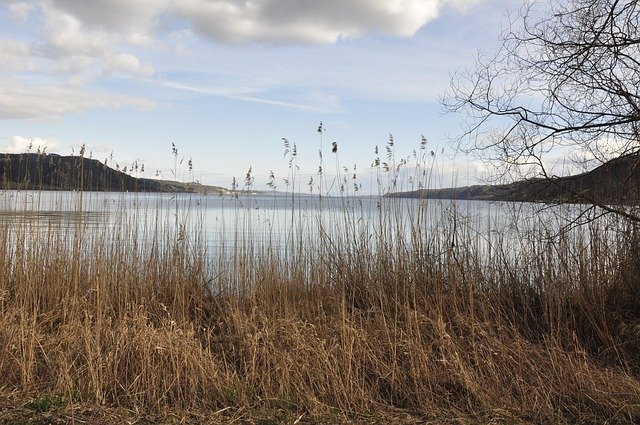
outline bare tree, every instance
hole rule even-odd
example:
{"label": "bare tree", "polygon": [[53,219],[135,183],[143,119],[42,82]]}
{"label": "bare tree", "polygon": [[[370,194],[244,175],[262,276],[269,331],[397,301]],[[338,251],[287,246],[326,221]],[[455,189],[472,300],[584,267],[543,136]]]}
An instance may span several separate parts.
{"label": "bare tree", "polygon": [[[463,150],[479,152],[482,157],[497,164],[502,172],[516,172],[517,177],[540,177],[552,182],[556,180],[558,158],[577,162],[588,160],[591,167],[604,163],[613,158],[624,158],[638,164],[640,145],[640,9],[636,0],[548,0],[526,4],[503,35],[501,48],[494,56],[480,55],[472,69],[460,72],[452,80],[451,90],[444,99],[446,108],[465,117],[463,135],[457,140]],[[623,209],[610,208],[610,200],[599,201],[593,192],[582,191],[574,185],[565,187],[566,191],[574,191],[574,198],[622,213]],[[627,173],[622,182],[637,190],[638,178]],[[629,217],[638,220],[637,216],[633,214]]]}

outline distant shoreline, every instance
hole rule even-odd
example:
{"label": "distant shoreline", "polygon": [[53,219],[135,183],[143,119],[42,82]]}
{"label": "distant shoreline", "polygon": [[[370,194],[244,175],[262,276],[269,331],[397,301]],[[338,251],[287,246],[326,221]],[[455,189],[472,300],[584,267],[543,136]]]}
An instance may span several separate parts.
{"label": "distant shoreline", "polygon": [[588,172],[572,176],[544,178],[533,178],[500,185],[478,185],[455,188],[433,189],[423,189],[385,194],[384,197],[405,198],[454,199],[467,200],[527,202],[609,204],[625,204],[630,205],[637,204],[640,199],[640,159],[637,154],[622,156],[607,162]]}

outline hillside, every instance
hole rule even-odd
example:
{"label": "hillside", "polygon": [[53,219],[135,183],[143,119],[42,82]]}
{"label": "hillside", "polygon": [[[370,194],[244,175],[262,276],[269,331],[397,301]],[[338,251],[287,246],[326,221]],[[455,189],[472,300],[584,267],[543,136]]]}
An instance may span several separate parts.
{"label": "hillside", "polygon": [[62,156],[54,154],[23,153],[25,154],[0,154],[0,186],[5,189],[21,189],[107,191],[176,192],[192,192],[225,193],[226,189],[215,186],[208,186],[197,183],[187,183],[138,178],[111,168],[97,160],[76,156]]}
{"label": "hillside", "polygon": [[540,178],[524,180],[502,185],[479,185],[456,188],[436,189],[424,189],[413,191],[390,193],[385,196],[393,197],[480,200],[503,201],[589,203],[593,201],[610,204],[628,204],[637,203],[640,199],[640,157],[637,153],[620,157],[605,163],[591,171],[577,175],[547,179]]}

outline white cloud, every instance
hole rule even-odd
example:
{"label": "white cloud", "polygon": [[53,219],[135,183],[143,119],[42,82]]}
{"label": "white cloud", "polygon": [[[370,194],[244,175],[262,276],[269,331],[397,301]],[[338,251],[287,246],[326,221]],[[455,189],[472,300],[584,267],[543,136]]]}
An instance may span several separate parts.
{"label": "white cloud", "polygon": [[[0,40],[0,71],[13,73],[26,72],[37,72],[42,74],[67,77],[67,81],[75,85],[86,85],[99,76],[118,75],[138,77],[139,76],[147,77],[153,74],[154,70],[152,66],[142,62],[133,53],[119,51],[126,46],[125,37],[120,33],[113,33],[97,28],[86,27],[80,19],[52,7],[49,3],[43,3],[40,9],[43,19],[42,36],[40,40],[29,42],[8,39]],[[11,3],[9,7],[16,6]]]}
{"label": "white cloud", "polygon": [[16,72],[25,71],[32,71],[35,67],[35,60],[32,56],[29,44],[12,40],[0,40],[0,71]]}
{"label": "white cloud", "polygon": [[56,140],[36,138],[26,138],[15,134],[11,139],[11,145],[2,148],[3,152],[9,153],[42,152],[46,149],[46,152],[53,152],[58,148],[59,144]]}
{"label": "white cloud", "polygon": [[0,119],[21,119],[61,115],[65,113],[76,112],[97,108],[115,108],[131,106],[141,108],[151,108],[155,105],[150,101],[142,98],[131,96],[110,94],[74,87],[51,85],[27,85],[15,79],[0,79]]}
{"label": "white cloud", "polygon": [[147,35],[152,32],[160,16],[166,11],[170,0],[94,0],[88,1],[66,0],[50,0],[50,4],[57,9],[80,20],[86,27],[127,36],[132,40],[140,41],[146,39]]}
{"label": "white cloud", "polygon": [[131,75],[150,76],[153,74],[153,66],[142,64],[136,56],[126,53],[118,53],[120,54],[110,55],[104,59],[105,69],[109,72],[120,72]]}
{"label": "white cloud", "polygon": [[110,45],[116,44],[117,40],[115,36],[99,29],[85,29],[80,20],[73,16],[65,13],[59,10],[45,5],[42,8],[43,15],[45,22],[43,33],[45,40],[45,44],[42,49],[51,55],[62,55],[81,54],[90,56],[99,55],[109,49]]}
{"label": "white cloud", "polygon": [[41,10],[44,24],[41,30],[41,38],[33,41],[26,41],[10,39],[0,40],[0,78],[3,72],[16,78],[18,73],[31,72],[50,77],[63,78],[73,85],[85,85],[102,76],[118,75],[128,77],[147,77],[153,74],[154,68],[149,64],[141,62],[139,58],[132,53],[119,51],[126,47],[120,34],[110,33],[97,29],[86,28],[81,21],[72,16],[51,7],[43,3]]}
{"label": "white cloud", "polygon": [[108,33],[116,33],[132,42],[144,43],[151,39],[160,22],[181,19],[186,21],[194,31],[212,40],[229,43],[252,43],[323,44],[334,43],[342,38],[362,38],[376,33],[399,37],[410,37],[424,25],[438,16],[443,7],[451,7],[462,10],[481,0],[319,0],[311,1],[289,0],[256,0],[252,1],[220,0],[140,0],[133,2],[129,0],[94,0],[90,2],[73,0],[49,0],[46,4],[82,23],[85,28]]}
{"label": "white cloud", "polygon": [[28,19],[34,8],[33,4],[28,3],[24,2],[18,2],[14,3],[10,3],[7,7],[8,12],[13,19],[20,21],[25,21]]}
{"label": "white cloud", "polygon": [[323,44],[334,43],[342,38],[359,38],[378,33],[401,37],[410,37],[420,28],[428,22],[438,16],[441,1],[435,0],[397,0],[392,2],[364,0],[318,0],[311,2],[302,2],[298,0],[266,0],[247,2],[240,2],[228,0],[177,0],[172,2],[171,11],[189,22],[194,30],[205,37],[218,41],[232,43],[245,43],[249,42],[266,43]]}

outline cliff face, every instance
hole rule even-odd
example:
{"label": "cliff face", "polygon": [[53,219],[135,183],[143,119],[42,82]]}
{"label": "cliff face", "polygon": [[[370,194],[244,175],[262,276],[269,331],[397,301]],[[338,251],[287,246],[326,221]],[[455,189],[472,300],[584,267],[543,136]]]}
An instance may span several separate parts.
{"label": "cliff face", "polygon": [[505,201],[544,202],[595,202],[611,204],[632,204],[640,202],[640,157],[637,153],[620,157],[610,161],[588,172],[572,176],[547,179],[530,179],[502,185],[480,185],[457,188],[437,189],[423,189],[415,191],[392,193],[386,196],[393,197],[481,200]]}
{"label": "cliff face", "polygon": [[62,156],[55,154],[44,154],[28,153],[26,154],[0,154],[0,187],[7,189],[73,190],[96,191],[133,191],[156,192],[185,192],[224,191],[223,187],[205,186],[195,183],[186,183],[162,181],[135,177],[111,168],[97,160],[74,156]]}

